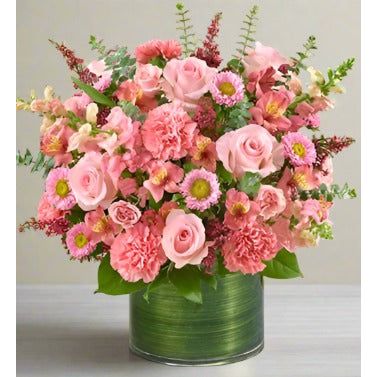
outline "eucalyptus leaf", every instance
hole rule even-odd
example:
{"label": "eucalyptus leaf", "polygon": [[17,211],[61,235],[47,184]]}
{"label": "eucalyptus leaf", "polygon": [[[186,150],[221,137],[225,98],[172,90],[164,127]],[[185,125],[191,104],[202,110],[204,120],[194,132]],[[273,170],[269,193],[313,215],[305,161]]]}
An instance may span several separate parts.
{"label": "eucalyptus leaf", "polygon": [[239,190],[244,192],[249,195],[253,196],[257,194],[261,185],[261,177],[258,173],[246,172],[240,180],[237,186]]}

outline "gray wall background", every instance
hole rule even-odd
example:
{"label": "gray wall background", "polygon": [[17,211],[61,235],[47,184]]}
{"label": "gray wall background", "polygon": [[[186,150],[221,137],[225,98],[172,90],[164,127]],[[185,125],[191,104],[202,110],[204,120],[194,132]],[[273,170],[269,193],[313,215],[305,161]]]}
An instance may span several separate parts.
{"label": "gray wall background", "polygon": [[[42,96],[44,85],[51,84],[62,98],[68,98],[72,92],[70,73],[61,57],[48,42],[48,38],[66,42],[82,57],[89,61],[95,57],[87,43],[90,33],[102,38],[108,46],[127,44],[132,52],[136,45],[153,38],[175,38],[175,0],[17,0],[17,95],[26,98],[33,87]],[[346,94],[335,96],[336,108],[322,115],[322,129],[325,134],[350,135],[358,139],[358,143],[335,159],[335,180],[341,184],[347,181],[360,192],[360,5],[358,0],[263,0],[254,2],[261,5],[256,38],[264,44],[278,48],[284,55],[291,56],[300,49],[307,36],[313,34],[317,36],[319,49],[311,61],[313,66],[325,71],[329,67],[334,67],[347,57],[356,56],[357,62],[351,76],[345,80]],[[299,250],[298,256],[305,278],[293,281],[298,284],[315,283],[358,283],[360,279],[360,199],[349,201],[336,202],[332,212],[332,219],[335,225],[335,241],[322,241],[318,248]],[[60,245],[59,239],[48,238],[34,231],[17,235],[17,283],[96,283],[97,264],[71,262]],[[190,9],[197,36],[203,37],[213,13],[223,11],[220,41],[223,58],[228,59],[234,50],[242,19],[251,2],[245,0],[186,0],[185,4]],[[38,173],[31,175],[27,168],[17,168],[17,222],[19,223],[36,214],[36,207],[43,189],[43,181]],[[24,150],[27,146],[34,152],[38,151],[40,118],[27,113],[17,113],[17,148]]]}

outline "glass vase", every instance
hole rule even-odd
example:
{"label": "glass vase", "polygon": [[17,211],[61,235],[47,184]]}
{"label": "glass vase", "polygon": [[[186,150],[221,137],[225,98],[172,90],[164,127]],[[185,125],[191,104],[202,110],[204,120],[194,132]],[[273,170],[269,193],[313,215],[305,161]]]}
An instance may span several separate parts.
{"label": "glass vase", "polygon": [[144,299],[142,290],[130,295],[130,350],[141,357],[154,361],[174,365],[214,365],[230,363],[242,360],[258,354],[263,348],[264,333],[263,318],[263,281],[260,275],[245,275],[234,273],[219,278],[216,290],[203,283],[203,304],[195,304],[178,295],[172,286],[165,285],[158,288],[150,294],[149,303]]}

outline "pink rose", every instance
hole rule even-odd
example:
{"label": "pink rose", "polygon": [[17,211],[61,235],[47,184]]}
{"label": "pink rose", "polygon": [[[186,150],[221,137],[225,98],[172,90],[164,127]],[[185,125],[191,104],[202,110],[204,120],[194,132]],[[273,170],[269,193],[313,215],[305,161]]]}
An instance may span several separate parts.
{"label": "pink rose", "polygon": [[70,171],[68,177],[71,188],[77,200],[79,206],[86,211],[93,210],[100,206],[105,209],[108,208],[115,196],[116,191],[111,178],[107,172],[103,163],[103,156],[97,152],[88,152]]}
{"label": "pink rose", "polygon": [[266,46],[259,42],[255,42],[255,49],[249,50],[247,55],[244,58],[243,62],[245,69],[245,75],[248,76],[251,72],[260,71],[272,67],[277,71],[281,65],[285,64],[289,64],[289,60],[284,57],[276,50],[270,47]]}
{"label": "pink rose", "polygon": [[147,97],[154,97],[156,93],[160,90],[160,78],[162,74],[162,70],[158,67],[154,65],[150,64],[139,64],[136,71],[134,78],[135,83],[139,85],[143,92],[143,95]]}
{"label": "pink rose", "polygon": [[255,172],[260,174],[264,177],[279,169],[283,161],[281,148],[276,140],[264,127],[255,124],[251,124],[237,130],[226,133],[216,141],[216,149],[218,157],[223,164],[226,170],[233,173],[238,178],[242,177],[245,172]]}
{"label": "pink rose", "polygon": [[140,210],[134,205],[125,201],[121,200],[111,204],[108,210],[111,219],[117,224],[121,225],[124,229],[128,229],[138,222],[141,216]]}
{"label": "pink rose", "polygon": [[162,88],[165,92],[166,96],[171,100],[178,100],[185,106],[183,107],[190,109],[195,108],[200,98],[209,90],[209,86],[214,76],[217,72],[217,69],[208,67],[205,61],[192,57],[181,60],[173,59],[166,64],[163,73],[164,80],[162,82]]}
{"label": "pink rose", "polygon": [[260,210],[259,214],[265,221],[283,212],[286,206],[286,201],[283,190],[274,187],[269,185],[262,185],[259,190],[257,197],[255,201],[260,206]]}
{"label": "pink rose", "polygon": [[175,267],[178,269],[187,264],[198,265],[207,255],[210,242],[205,242],[205,229],[200,218],[193,214],[185,214],[184,210],[176,209],[172,209],[167,217],[165,227],[163,231],[162,242],[162,246],[165,253],[168,258],[175,263]]}

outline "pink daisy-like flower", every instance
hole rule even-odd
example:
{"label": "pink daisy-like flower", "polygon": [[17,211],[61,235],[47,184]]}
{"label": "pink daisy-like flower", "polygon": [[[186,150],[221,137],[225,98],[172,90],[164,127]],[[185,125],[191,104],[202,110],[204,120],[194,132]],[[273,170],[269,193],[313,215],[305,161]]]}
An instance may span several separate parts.
{"label": "pink daisy-like flower", "polygon": [[314,163],[316,159],[316,152],[315,147],[312,141],[308,138],[302,134],[298,132],[290,132],[282,138],[282,143],[284,150],[285,156],[289,158],[293,166],[310,165]]}
{"label": "pink daisy-like flower", "polygon": [[193,170],[187,174],[181,185],[181,193],[184,195],[187,207],[191,209],[195,209],[202,212],[218,202],[221,195],[216,174],[208,171],[202,168]]}
{"label": "pink daisy-like flower", "polygon": [[49,202],[58,209],[63,210],[69,210],[76,204],[76,200],[74,195],[71,189],[68,179],[68,173],[70,169],[62,167],[51,170],[47,177],[46,182],[46,192]]}
{"label": "pink daisy-like flower", "polygon": [[75,258],[79,259],[89,255],[95,250],[96,242],[92,239],[91,235],[91,231],[86,224],[82,222],[73,226],[67,233],[66,242],[71,255]]}
{"label": "pink daisy-like flower", "polygon": [[216,103],[230,107],[242,101],[244,94],[244,85],[240,77],[234,73],[229,71],[225,71],[217,74],[214,78],[210,86],[210,91]]}

